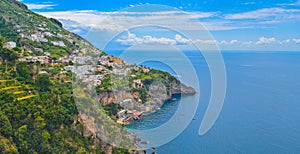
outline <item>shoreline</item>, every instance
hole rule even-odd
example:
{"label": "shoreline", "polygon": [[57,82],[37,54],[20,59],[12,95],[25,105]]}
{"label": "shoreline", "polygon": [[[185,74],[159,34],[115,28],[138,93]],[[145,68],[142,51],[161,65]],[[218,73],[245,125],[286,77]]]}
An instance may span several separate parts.
{"label": "shoreline", "polygon": [[[131,124],[132,122],[137,121],[143,117],[149,115],[149,114],[153,114],[159,110],[164,106],[166,102],[172,101],[176,101],[181,99],[181,97],[186,96],[192,96],[196,94],[197,93],[175,93],[171,95],[171,97],[166,98],[168,99],[163,100],[161,105],[155,109],[148,112],[136,110],[130,111],[132,110],[124,110],[124,109],[118,112],[117,117],[119,117],[119,119],[117,119],[117,123],[124,127]],[[128,114],[126,113],[133,114],[133,116],[129,119],[127,121],[125,116],[124,118],[124,114]],[[119,115],[122,113],[124,113],[123,115]],[[134,114],[138,112],[139,114]],[[178,97],[180,98],[176,98],[176,96]],[[125,122],[122,120],[126,120]]]}

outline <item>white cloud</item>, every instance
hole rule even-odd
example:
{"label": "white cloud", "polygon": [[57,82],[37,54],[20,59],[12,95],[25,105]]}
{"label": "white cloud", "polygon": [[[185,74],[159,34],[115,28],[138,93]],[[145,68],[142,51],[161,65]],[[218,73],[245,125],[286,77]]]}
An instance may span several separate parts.
{"label": "white cloud", "polygon": [[178,30],[203,30],[207,29],[212,31],[240,29],[260,27],[260,28],[267,27],[266,25],[273,25],[289,21],[296,21],[300,20],[300,9],[269,8],[268,8],[258,10],[233,14],[223,14],[219,12],[185,12],[177,10],[151,12],[131,11],[109,12],[102,12],[94,10],[69,11],[49,12],[40,12],[41,15],[61,20],[64,25],[68,26],[63,21],[71,21],[76,22],[80,27],[92,28],[102,30],[122,32],[128,27],[150,24],[153,25],[163,26],[167,25]]}
{"label": "white cloud", "polygon": [[[136,36],[136,34],[130,33],[129,30],[126,38],[117,39],[116,42],[118,42],[124,45],[130,45],[147,44],[159,44],[170,45],[174,45],[178,43],[176,39],[167,38],[165,37],[161,37],[159,38],[148,35],[141,37]],[[177,35],[174,37],[179,37],[183,39],[181,36],[177,36]]]}
{"label": "white cloud", "polygon": [[232,40],[231,39],[230,44],[238,44],[241,43],[237,40]]}
{"label": "white cloud", "polygon": [[[49,12],[39,12],[43,15],[49,17],[58,19],[62,21],[71,21],[76,22],[78,26],[84,27],[89,29],[92,28],[101,30],[114,31],[120,32],[126,30],[127,27],[134,25],[138,26],[148,24],[162,26],[167,25],[178,30],[203,30],[207,29],[211,31],[240,29],[251,28],[268,28],[272,25],[288,22],[300,21],[300,9],[287,9],[279,7],[275,7],[273,8],[267,8],[251,11],[232,14],[223,14],[220,12],[185,12],[177,10],[165,11],[160,11],[148,12],[129,10],[131,11],[109,12],[102,12],[94,10],[69,11]],[[248,2],[245,4],[252,4],[252,2]],[[132,5],[132,10],[136,7]],[[67,23],[62,23],[68,27]],[[41,4],[44,5],[51,5],[49,4]],[[39,8],[36,5],[35,8]]]}
{"label": "white cloud", "polygon": [[242,43],[241,42],[235,39],[234,40],[230,40],[230,41],[223,40],[218,42],[219,45],[234,45]]}
{"label": "white cloud", "polygon": [[[203,31],[210,30],[210,31],[242,29],[249,28],[269,28],[277,24],[289,22],[298,22],[300,19],[300,9],[288,9],[277,7],[275,8],[267,8],[251,11],[232,14],[223,14],[220,12],[183,12],[175,10],[171,11],[146,12],[132,11],[110,12],[102,12],[94,10],[67,11],[49,12],[40,12],[40,14],[49,17],[58,19],[63,23],[64,27],[76,33],[85,33],[91,28],[111,34],[117,34],[126,31],[128,27],[132,28],[140,26],[154,26],[170,28],[181,32],[181,34],[193,33],[195,31]],[[225,47],[264,47],[263,44],[284,45],[290,45],[300,43],[300,39],[292,38],[278,41],[273,37],[261,37],[256,40],[239,40],[236,38],[230,38],[233,40],[216,40],[200,35],[193,35],[193,39],[186,38],[181,35],[176,35],[173,37],[157,37],[149,35],[139,35],[128,32],[127,37],[117,39],[116,41],[123,45],[151,44],[176,45],[188,45],[194,43],[210,46],[216,44]],[[103,40],[104,36],[100,39]]]}
{"label": "white cloud", "polygon": [[273,43],[277,40],[273,37],[271,38],[261,37],[260,36],[259,41],[256,42],[257,45],[264,44],[268,44]]}
{"label": "white cloud", "polygon": [[190,44],[191,42],[191,40],[186,38],[183,38],[181,35],[177,34],[176,33],[175,38],[176,42],[179,44]]}
{"label": "white cloud", "polygon": [[291,40],[289,39],[285,39],[287,40],[278,41],[279,44],[286,44],[291,42]]}
{"label": "white cloud", "polygon": [[240,27],[227,21],[217,21],[201,22],[201,19],[208,18],[212,18],[217,16],[221,13],[217,12],[184,12],[175,10],[173,11],[147,12],[122,11],[120,12],[101,12],[94,10],[82,10],[80,11],[70,11],[48,12],[38,12],[42,15],[49,17],[58,19],[62,21],[73,21],[81,26],[103,30],[118,31],[118,32],[126,30],[125,26],[126,27],[134,25],[138,26],[148,24],[162,26],[168,25],[179,30],[205,30],[206,28],[209,30],[228,30],[242,28],[246,28],[250,26],[244,26]]}
{"label": "white cloud", "polygon": [[54,6],[57,6],[57,4],[49,3],[44,3],[42,4],[25,4],[27,5],[29,9],[35,10],[46,9],[53,9]]}
{"label": "white cloud", "polygon": [[206,40],[202,40],[199,39],[192,41],[197,44],[201,44],[212,45],[219,43],[217,42],[219,41],[210,39]]}
{"label": "white cloud", "polygon": [[244,46],[249,46],[253,45],[253,41],[244,41],[246,42],[242,42],[241,45]]}
{"label": "white cloud", "polygon": [[[193,40],[186,38],[178,34],[175,35],[174,38],[158,37],[147,35],[140,37],[139,37],[135,34],[128,32],[126,37],[120,38],[115,41],[118,42],[122,44],[123,45],[129,45],[148,44],[154,44],[173,45],[189,45],[193,43],[199,44],[203,44],[210,45],[217,44],[218,42],[217,40],[207,39],[208,40],[203,40],[199,39]],[[240,42],[236,40],[233,40],[228,43],[235,44]]]}
{"label": "white cloud", "polygon": [[250,2],[241,3],[244,5],[253,5],[257,3],[252,1]]}
{"label": "white cloud", "polygon": [[284,20],[285,19],[299,19],[300,15],[300,10],[298,9],[293,9],[275,8],[263,8],[265,9],[261,9],[247,12],[242,13],[230,14],[224,15],[225,19],[235,20],[240,19],[266,19],[275,18]]}
{"label": "white cloud", "polygon": [[177,43],[176,40],[168,38],[162,37],[158,38],[150,36],[151,35],[147,35],[143,37],[143,43],[150,44],[160,44],[171,45],[175,45]]}
{"label": "white cloud", "polygon": [[175,35],[174,38],[158,37],[160,38],[149,35],[147,35],[139,37],[135,34],[128,32],[126,37],[121,37],[115,41],[123,45],[132,45],[147,44],[151,44],[156,45],[154,44],[169,45],[189,45],[194,43],[200,45],[214,45],[216,44],[222,46],[237,46],[242,47],[240,46],[247,47],[253,47],[258,45],[275,44],[279,45],[284,44],[288,44],[293,42],[296,43],[300,43],[300,39],[288,39],[280,41],[275,41],[277,40],[273,37],[268,38],[266,37],[262,37],[258,38],[258,41],[250,41],[252,40],[245,41],[241,41],[236,39],[228,40],[222,40],[220,41],[212,39],[198,39],[192,40],[184,37],[178,34]]}
{"label": "white cloud", "polygon": [[300,44],[300,39],[293,39],[294,42],[298,44],[299,42]]}
{"label": "white cloud", "polygon": [[[105,14],[95,14],[93,10],[85,10],[81,11],[66,11],[48,12],[40,12],[41,15],[51,18],[55,18],[63,22],[63,24],[67,27],[75,27],[73,26],[81,27],[90,28],[95,26],[96,25],[105,18]],[[107,26],[109,25],[103,25],[102,24],[103,28],[110,29],[112,28]]]}
{"label": "white cloud", "polygon": [[128,35],[127,38],[123,39],[117,39],[116,42],[118,42],[124,45],[134,45],[141,44],[143,42],[142,38],[138,38],[135,34],[133,34],[128,31]]}
{"label": "white cloud", "polygon": [[190,17],[195,19],[208,18],[216,16],[220,14],[219,12],[187,12],[185,13],[189,14]]}
{"label": "white cloud", "polygon": [[300,6],[300,0],[297,1],[293,3],[289,3],[277,4],[280,6]]}

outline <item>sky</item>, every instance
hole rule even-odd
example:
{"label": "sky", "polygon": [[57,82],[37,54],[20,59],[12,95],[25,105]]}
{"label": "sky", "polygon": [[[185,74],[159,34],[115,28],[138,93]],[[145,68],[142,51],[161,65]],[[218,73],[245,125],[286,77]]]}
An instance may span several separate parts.
{"label": "sky", "polygon": [[81,1],[77,0],[22,0],[33,11],[48,17],[55,18],[61,21],[65,28],[84,37],[101,49],[108,48],[122,50],[133,46],[142,45],[147,45],[152,48],[162,49],[161,45],[178,47],[184,49],[193,49],[194,44],[205,49],[215,49],[216,47],[222,50],[236,50],[240,51],[245,50],[282,51],[300,51],[300,0],[229,0],[225,1],[221,0],[150,0],[146,1],[142,0],[114,0],[110,1],[98,0]]}

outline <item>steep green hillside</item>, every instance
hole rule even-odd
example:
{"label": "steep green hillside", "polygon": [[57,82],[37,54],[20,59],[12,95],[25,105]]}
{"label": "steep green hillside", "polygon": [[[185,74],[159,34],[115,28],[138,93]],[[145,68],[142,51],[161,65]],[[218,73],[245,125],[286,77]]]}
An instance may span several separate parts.
{"label": "steep green hillside", "polygon": [[26,8],[23,4],[15,0],[1,0],[0,3],[0,34],[4,37],[9,41],[13,41],[17,43],[17,46],[25,47],[25,50],[29,51],[30,50],[36,55],[43,55],[44,52],[50,52],[52,58],[56,59],[62,56],[70,54],[74,50],[87,50],[91,51],[100,52],[89,43],[75,34],[71,33],[66,30],[62,28],[62,24],[55,19],[49,19],[47,18],[32,12]]}
{"label": "steep green hillside", "polygon": [[[46,74],[37,73],[39,69],[45,69],[40,64],[10,61],[7,59],[1,61],[0,70],[0,153],[104,153],[110,151],[114,151],[114,153],[121,153],[126,152],[121,149],[117,149],[103,143],[95,138],[91,135],[84,135],[82,124],[73,126],[74,118],[78,113],[72,95],[72,84],[64,81],[71,77],[70,73],[65,74],[64,78],[56,77],[60,71],[61,67],[54,67]],[[16,52],[13,50],[0,48],[0,52]]]}
{"label": "steep green hillside", "polygon": [[[118,153],[128,152],[126,150],[115,148],[100,141],[91,134],[83,134],[85,133],[81,124],[74,126],[74,118],[78,113],[72,95],[71,72],[62,72],[64,64],[54,61],[61,57],[69,54],[75,50],[86,50],[100,52],[86,41],[78,36],[63,29],[61,24],[56,19],[48,19],[32,12],[23,4],[14,0],[1,0],[0,3],[0,153],[105,153],[109,152]],[[42,57],[48,56],[47,62],[28,60],[24,61],[20,61],[21,58],[32,57]],[[8,42],[14,42],[11,47]]]}
{"label": "steep green hillside", "polygon": [[[94,131],[88,129],[83,121],[87,117],[97,119],[84,110],[79,114],[74,99],[75,97],[81,99],[83,95],[74,94],[72,82],[72,77],[76,77],[85,84],[96,89],[99,99],[98,105],[102,106],[111,121],[118,121],[120,125],[126,124],[135,119],[132,113],[152,112],[158,109],[166,99],[170,99],[173,94],[182,93],[191,94],[195,93],[194,89],[184,86],[175,78],[168,73],[125,63],[120,58],[109,56],[97,49],[84,39],[64,29],[59,21],[41,16],[32,12],[21,2],[14,0],[0,0],[0,153],[131,153],[136,151],[120,149],[107,144],[100,140],[98,135],[113,136],[109,129],[103,130],[105,126]],[[77,69],[90,62],[93,58],[97,62],[86,70],[87,74],[81,75]],[[136,140],[127,142],[130,138],[126,136],[124,145],[132,144],[137,145]],[[121,117],[116,114],[124,108],[128,109],[126,114]],[[162,83],[165,89],[160,89],[160,84],[156,85],[151,83]],[[130,99],[130,104],[120,104],[126,100]],[[122,78],[122,74],[127,74],[129,78]],[[74,89],[85,91],[89,88]],[[165,90],[166,93],[161,94],[159,90]],[[152,89],[155,93],[148,92]],[[94,108],[96,113],[99,108]],[[129,107],[136,103],[136,106]],[[119,92],[115,93],[116,88]],[[88,124],[95,125],[93,122]]]}

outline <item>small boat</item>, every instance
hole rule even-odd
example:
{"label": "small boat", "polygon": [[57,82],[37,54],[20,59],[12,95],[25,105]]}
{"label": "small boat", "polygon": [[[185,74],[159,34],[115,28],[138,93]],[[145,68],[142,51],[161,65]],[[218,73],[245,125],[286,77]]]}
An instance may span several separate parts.
{"label": "small boat", "polygon": [[170,99],[173,101],[178,100],[175,98]]}

